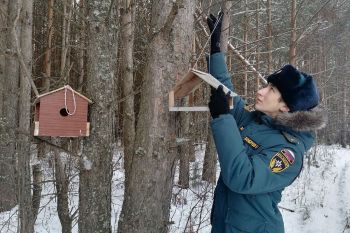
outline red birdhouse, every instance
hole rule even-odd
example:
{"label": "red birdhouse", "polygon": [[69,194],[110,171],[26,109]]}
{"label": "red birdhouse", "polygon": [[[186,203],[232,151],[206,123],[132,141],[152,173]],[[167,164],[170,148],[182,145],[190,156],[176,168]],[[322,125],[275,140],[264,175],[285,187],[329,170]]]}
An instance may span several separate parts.
{"label": "red birdhouse", "polygon": [[92,101],[86,97],[72,89],[69,85],[63,87],[41,95],[34,102],[35,106],[34,129],[34,136],[47,136],[70,137],[74,137],[89,136],[90,124],[87,120],[88,106]]}

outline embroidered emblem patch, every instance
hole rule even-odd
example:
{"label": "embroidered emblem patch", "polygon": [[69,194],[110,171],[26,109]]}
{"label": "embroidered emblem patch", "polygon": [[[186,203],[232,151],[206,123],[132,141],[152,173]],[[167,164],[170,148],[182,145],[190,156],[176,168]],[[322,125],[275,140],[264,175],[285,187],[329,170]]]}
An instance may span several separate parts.
{"label": "embroidered emblem patch", "polygon": [[269,168],[270,166],[271,171],[275,173],[279,173],[285,170],[291,165],[293,164],[295,160],[295,156],[293,152],[291,150],[287,149],[283,149],[277,153],[271,158]]}
{"label": "embroidered emblem patch", "polygon": [[261,146],[256,143],[250,138],[246,136],[244,139],[244,141],[254,149],[256,150],[257,149]]}

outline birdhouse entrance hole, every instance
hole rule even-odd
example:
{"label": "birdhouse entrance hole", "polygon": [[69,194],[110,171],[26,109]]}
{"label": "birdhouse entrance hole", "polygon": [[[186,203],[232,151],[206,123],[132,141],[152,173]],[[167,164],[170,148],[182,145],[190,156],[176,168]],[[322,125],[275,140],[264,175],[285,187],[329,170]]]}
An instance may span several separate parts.
{"label": "birdhouse entrance hole", "polygon": [[64,117],[66,117],[70,114],[67,113],[69,112],[68,109],[64,108],[63,107],[60,111],[60,115]]}

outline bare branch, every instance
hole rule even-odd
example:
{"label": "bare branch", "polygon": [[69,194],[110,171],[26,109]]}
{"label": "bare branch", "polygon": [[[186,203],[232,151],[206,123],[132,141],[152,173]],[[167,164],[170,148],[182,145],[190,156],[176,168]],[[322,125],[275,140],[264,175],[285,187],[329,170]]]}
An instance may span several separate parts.
{"label": "bare branch", "polygon": [[[259,78],[266,84],[267,82],[263,76],[257,71],[253,65],[251,65],[249,61],[245,58],[244,57],[229,41],[228,43],[228,47],[243,63],[252,71],[253,71],[257,78]],[[207,37],[209,37],[209,33],[207,32],[205,27],[201,21],[198,22],[201,27],[202,31],[204,32]]]}
{"label": "bare branch", "polygon": [[17,23],[20,16],[20,14],[21,8],[18,8],[17,16],[16,17],[13,23],[12,30],[13,35],[15,40],[16,49],[18,58],[21,66],[24,71],[25,77],[27,79],[31,86],[37,98],[39,95],[39,94],[34,82],[32,78],[31,77],[31,72],[28,70],[23,57],[20,47],[17,35],[16,30]]}

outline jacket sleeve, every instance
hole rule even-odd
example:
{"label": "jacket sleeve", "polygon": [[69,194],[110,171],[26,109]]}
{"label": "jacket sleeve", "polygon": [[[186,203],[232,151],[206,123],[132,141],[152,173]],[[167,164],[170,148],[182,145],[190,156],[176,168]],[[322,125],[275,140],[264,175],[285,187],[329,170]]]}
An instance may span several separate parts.
{"label": "jacket sleeve", "polygon": [[215,53],[207,57],[207,64],[209,72],[209,73],[222,83],[228,88],[232,91],[235,91],[231,79],[225,60],[224,54],[221,52],[217,53]]}
{"label": "jacket sleeve", "polygon": [[299,173],[302,166],[302,155],[304,152],[297,148],[290,148],[294,153],[296,157],[294,163],[285,170],[283,172],[275,173],[270,169],[269,164],[273,156],[287,145],[279,145],[272,148],[264,149],[260,154],[249,157],[247,154],[234,118],[231,115],[227,114],[226,115],[222,115],[212,121],[212,127],[213,135],[218,155],[223,181],[228,188],[235,192],[245,194],[258,194],[271,192],[282,189],[292,183],[295,178]]}
{"label": "jacket sleeve", "polygon": [[[207,63],[208,69],[210,74],[226,86],[226,87],[235,92],[235,89],[231,80],[231,76],[229,73],[225,60],[224,54],[221,52],[217,53],[215,53],[210,56],[207,57]],[[235,98],[234,96],[234,108],[230,111],[231,115],[233,115],[237,122],[238,123],[246,117],[245,114],[246,112],[244,108],[245,106],[245,102],[240,96],[236,96]]]}

